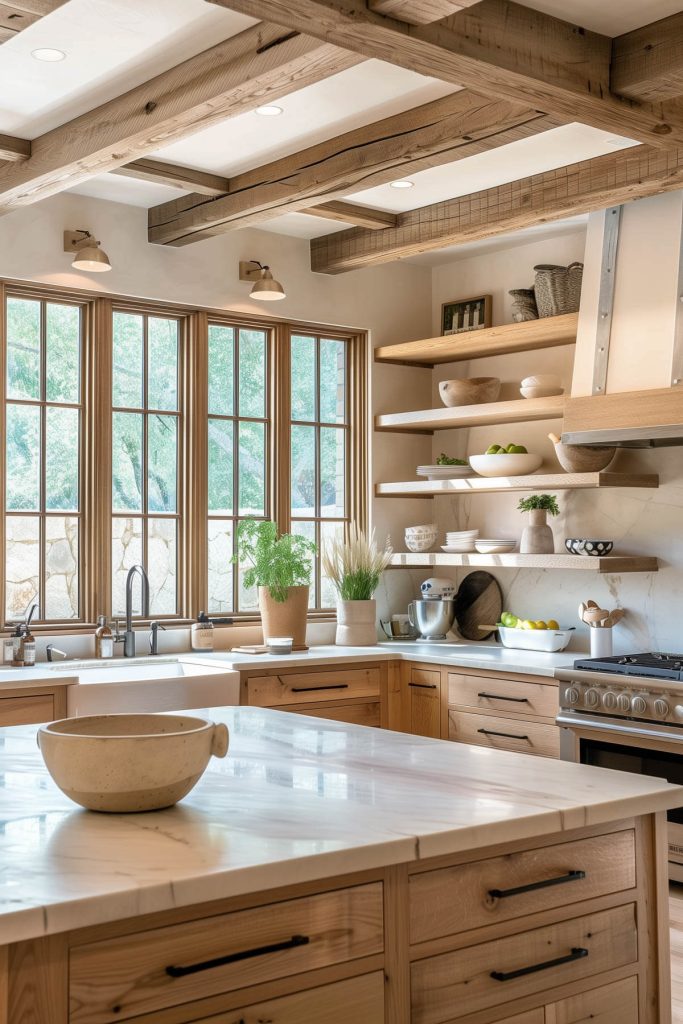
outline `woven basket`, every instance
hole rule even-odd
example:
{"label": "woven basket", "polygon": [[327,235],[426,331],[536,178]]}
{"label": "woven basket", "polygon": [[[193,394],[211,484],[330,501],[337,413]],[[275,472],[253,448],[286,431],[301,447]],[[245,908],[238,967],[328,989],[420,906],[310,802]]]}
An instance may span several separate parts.
{"label": "woven basket", "polygon": [[536,273],[534,289],[537,306],[540,317],[554,316],[578,311],[579,307],[583,269],[583,263],[575,262],[566,267],[558,265],[537,265],[534,269]]}
{"label": "woven basket", "polygon": [[514,322],[522,322],[537,319],[539,316],[533,287],[526,289],[512,289],[507,293],[513,298],[512,309],[512,318]]}

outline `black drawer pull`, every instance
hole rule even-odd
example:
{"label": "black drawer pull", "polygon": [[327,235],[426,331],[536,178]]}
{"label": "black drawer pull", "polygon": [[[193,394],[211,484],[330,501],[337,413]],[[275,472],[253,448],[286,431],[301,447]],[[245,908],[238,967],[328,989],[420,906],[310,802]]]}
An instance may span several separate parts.
{"label": "black drawer pull", "polygon": [[348,688],[348,684],[335,684],[321,687],[312,686],[306,687],[292,687],[292,693],[321,691],[328,690],[342,690]]}
{"label": "black drawer pull", "polygon": [[490,897],[498,899],[513,896],[540,889],[583,879],[587,876],[584,870],[571,870],[566,874],[516,887],[507,889],[492,889],[488,891]]}
{"label": "black drawer pull", "polygon": [[309,936],[295,935],[290,939],[280,942],[247,950],[186,966],[167,966],[165,970],[166,974],[174,978],[179,978],[232,963],[309,944],[310,940]]}
{"label": "black drawer pull", "polygon": [[477,732],[484,735],[515,739],[529,741],[529,736],[525,734],[515,734],[479,728]]}
{"label": "black drawer pull", "polygon": [[407,684],[411,687],[430,689],[437,689],[439,685],[435,684],[422,683],[414,682],[410,682]]}
{"label": "black drawer pull", "polygon": [[518,703],[530,703],[528,698],[506,696],[485,692],[478,693],[478,697],[488,699]]}
{"label": "black drawer pull", "polygon": [[512,980],[533,973],[568,963],[587,957],[589,952],[586,948],[577,947],[571,949],[571,953],[558,958],[508,972],[494,971],[490,972],[490,977],[497,981],[503,982]]}

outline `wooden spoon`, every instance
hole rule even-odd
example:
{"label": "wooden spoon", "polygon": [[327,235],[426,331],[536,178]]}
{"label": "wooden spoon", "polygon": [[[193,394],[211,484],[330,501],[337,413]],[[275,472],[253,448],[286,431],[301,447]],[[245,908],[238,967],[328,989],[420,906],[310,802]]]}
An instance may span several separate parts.
{"label": "wooden spoon", "polygon": [[578,609],[578,616],[581,621],[585,621],[584,616],[587,609],[585,602],[580,602]]}
{"label": "wooden spoon", "polygon": [[612,627],[618,623],[625,615],[625,609],[617,608],[612,611],[609,616],[608,620],[606,620],[605,625]]}
{"label": "wooden spoon", "polygon": [[591,608],[596,609],[594,608],[599,608],[599,606],[596,602],[592,600],[588,600],[586,603],[586,607],[589,609]]}
{"label": "wooden spoon", "polygon": [[588,622],[591,626],[597,626],[609,618],[610,613],[605,609],[595,608],[591,608],[587,610],[584,621]]}
{"label": "wooden spoon", "polygon": [[561,439],[557,435],[553,433],[548,433],[548,437],[551,441],[553,444],[557,444],[561,443]]}

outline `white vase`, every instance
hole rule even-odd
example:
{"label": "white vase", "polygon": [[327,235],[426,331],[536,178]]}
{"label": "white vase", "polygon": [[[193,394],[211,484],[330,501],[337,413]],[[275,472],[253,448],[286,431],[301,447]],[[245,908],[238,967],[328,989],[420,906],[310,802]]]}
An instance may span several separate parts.
{"label": "white vase", "polygon": [[547,522],[547,511],[543,509],[534,509],[529,511],[529,524],[523,531],[520,542],[520,553],[537,554],[550,554],[554,552],[554,537],[551,529]]}
{"label": "white vase", "polygon": [[337,617],[336,646],[371,646],[377,644],[376,608],[376,600],[367,600],[347,601],[339,600],[337,604]]}

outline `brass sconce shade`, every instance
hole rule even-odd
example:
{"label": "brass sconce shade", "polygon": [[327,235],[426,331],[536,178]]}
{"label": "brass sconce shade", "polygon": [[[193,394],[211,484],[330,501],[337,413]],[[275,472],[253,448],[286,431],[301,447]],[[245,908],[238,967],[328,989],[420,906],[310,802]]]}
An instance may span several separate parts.
{"label": "brass sconce shade", "polygon": [[240,280],[254,281],[250,294],[254,298],[263,301],[273,301],[284,299],[286,295],[283,285],[278,281],[274,279],[271,270],[267,265],[263,265],[258,261],[240,261],[239,268],[239,276]]}

